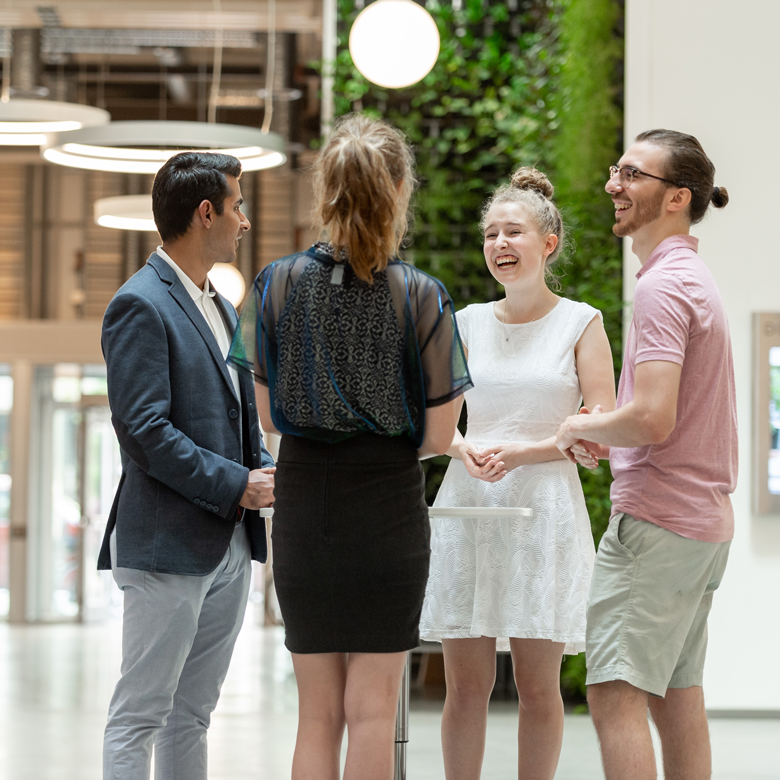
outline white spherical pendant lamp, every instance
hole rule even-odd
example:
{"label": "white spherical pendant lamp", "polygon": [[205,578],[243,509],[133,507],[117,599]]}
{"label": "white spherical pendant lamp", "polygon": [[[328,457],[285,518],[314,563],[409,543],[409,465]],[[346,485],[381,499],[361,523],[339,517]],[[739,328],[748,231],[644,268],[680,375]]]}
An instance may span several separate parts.
{"label": "white spherical pendant lamp", "polygon": [[426,9],[411,0],[377,0],[365,8],[354,21],[350,34],[349,47],[353,62],[363,76],[377,85],[389,88],[402,88],[416,83],[426,76],[436,63],[440,48],[440,39],[436,23]]}
{"label": "white spherical pendant lamp", "polygon": [[246,290],[246,285],[243,277],[239,270],[233,265],[221,263],[216,263],[208,273],[210,285],[228,300],[236,307],[243,301]]}

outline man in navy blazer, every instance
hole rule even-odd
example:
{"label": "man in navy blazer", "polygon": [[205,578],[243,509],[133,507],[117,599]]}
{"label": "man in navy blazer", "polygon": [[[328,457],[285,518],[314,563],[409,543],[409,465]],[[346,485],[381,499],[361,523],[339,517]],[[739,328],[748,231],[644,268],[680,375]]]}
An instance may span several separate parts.
{"label": "man in navy blazer", "polygon": [[153,212],[162,243],[140,271],[119,289],[105,313],[102,336],[112,420],[121,446],[123,470],[98,561],[99,568],[111,568],[124,597],[122,673],[111,702],[104,743],[104,780],[148,780],[153,746],[157,780],[205,780],[207,776],[206,732],[225,677],[246,606],[251,574],[251,559],[266,561],[266,527],[257,510],[273,504],[273,460],[262,443],[251,378],[228,367],[225,360],[238,317],[233,306],[209,286],[207,274],[215,262],[234,262],[240,236],[251,227],[241,210],[240,162],[231,156],[185,152],[172,157],[158,172],[153,187]]}

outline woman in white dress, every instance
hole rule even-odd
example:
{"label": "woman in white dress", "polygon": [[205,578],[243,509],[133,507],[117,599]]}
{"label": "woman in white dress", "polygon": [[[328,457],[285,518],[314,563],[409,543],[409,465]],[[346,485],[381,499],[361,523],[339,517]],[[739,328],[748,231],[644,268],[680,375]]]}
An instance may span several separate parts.
{"label": "woman in white dress", "polygon": [[433,522],[430,572],[420,629],[423,639],[443,641],[447,693],[441,727],[446,780],[474,780],[480,776],[484,751],[488,704],[495,678],[496,649],[510,647],[519,697],[519,779],[548,780],[555,775],[562,740],[563,708],[558,680],[563,655],[584,651],[586,604],[595,550],[577,468],[555,448],[555,433],[560,423],[580,408],[614,410],[615,391],[611,352],[598,310],[556,295],[547,286],[548,267],[558,258],[564,239],[564,226],[547,176],[532,168],[521,168],[488,201],[483,212],[484,255],[489,272],[504,286],[506,297],[494,303],[470,305],[456,315],[475,387],[467,393],[468,427],[465,438],[457,433],[448,454],[453,456],[434,506],[530,507],[533,517],[513,519],[438,519]]}

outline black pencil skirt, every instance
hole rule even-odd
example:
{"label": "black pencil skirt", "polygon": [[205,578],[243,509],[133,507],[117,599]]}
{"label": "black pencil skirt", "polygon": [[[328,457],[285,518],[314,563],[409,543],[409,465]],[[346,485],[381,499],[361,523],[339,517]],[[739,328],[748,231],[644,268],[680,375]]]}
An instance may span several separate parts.
{"label": "black pencil skirt", "polygon": [[422,469],[413,444],[406,436],[390,438],[363,433],[341,443],[327,444],[285,434],[282,439],[277,466],[272,536],[274,580],[286,631],[286,646],[293,653],[370,652],[399,652],[415,648],[419,642],[419,624],[429,568],[430,532]]}

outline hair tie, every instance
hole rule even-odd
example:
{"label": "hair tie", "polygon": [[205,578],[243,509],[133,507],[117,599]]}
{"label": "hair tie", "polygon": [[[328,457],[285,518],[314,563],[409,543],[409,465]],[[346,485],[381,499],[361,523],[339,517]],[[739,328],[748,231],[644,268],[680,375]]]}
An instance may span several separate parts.
{"label": "hair tie", "polygon": [[712,199],[713,200],[715,200],[719,195],[719,188],[720,187],[716,186],[713,188]]}

